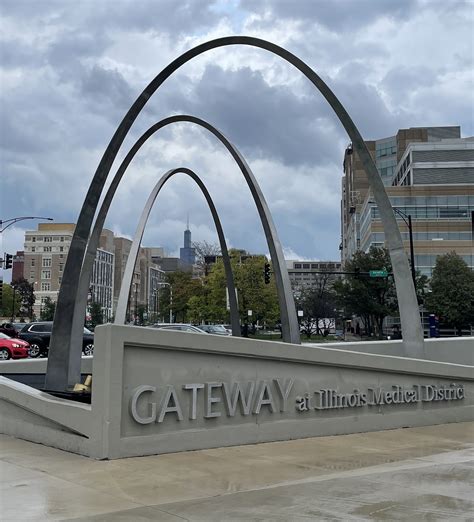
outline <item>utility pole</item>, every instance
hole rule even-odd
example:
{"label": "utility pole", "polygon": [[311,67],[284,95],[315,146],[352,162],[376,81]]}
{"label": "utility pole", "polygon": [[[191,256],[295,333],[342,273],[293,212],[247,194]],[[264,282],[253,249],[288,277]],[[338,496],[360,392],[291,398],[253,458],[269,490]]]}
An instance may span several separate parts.
{"label": "utility pole", "polygon": [[135,313],[134,324],[137,325],[138,325],[138,283],[135,283],[135,305],[134,309]]}
{"label": "utility pole", "polygon": [[16,290],[16,286],[13,284],[12,283],[13,293],[12,305],[11,314],[11,322],[14,322],[15,314],[15,308]]}
{"label": "utility pole", "polygon": [[[407,226],[409,231],[410,256],[411,272],[414,286],[416,292],[416,275],[415,264],[414,251],[413,236],[412,219],[411,214],[407,214],[396,207],[392,207],[394,212],[400,216]],[[376,205],[375,201],[368,201],[368,203]],[[473,213],[473,231],[474,229],[474,211]]]}

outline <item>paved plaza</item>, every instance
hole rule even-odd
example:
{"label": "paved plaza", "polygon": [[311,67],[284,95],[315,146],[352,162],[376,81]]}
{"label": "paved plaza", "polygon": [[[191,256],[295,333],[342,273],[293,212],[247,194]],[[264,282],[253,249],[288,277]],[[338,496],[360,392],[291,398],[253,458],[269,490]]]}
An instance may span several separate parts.
{"label": "paved plaza", "polygon": [[107,461],[96,461],[59,450],[5,436],[0,437],[1,521],[35,520],[114,521],[211,521],[234,520],[258,521],[359,520],[474,520],[474,502],[472,495],[474,483],[474,422],[327,437]]}

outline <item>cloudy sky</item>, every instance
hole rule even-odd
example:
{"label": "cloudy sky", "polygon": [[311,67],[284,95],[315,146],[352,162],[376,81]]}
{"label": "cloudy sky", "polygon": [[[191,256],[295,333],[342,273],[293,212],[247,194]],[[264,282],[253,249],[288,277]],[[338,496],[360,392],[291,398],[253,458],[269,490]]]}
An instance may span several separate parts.
{"label": "cloudy sky", "polygon": [[[452,0],[0,0],[1,75],[1,197],[0,219],[25,215],[52,216],[56,222],[74,222],[100,158],[121,119],[142,90],[171,60],[198,44],[217,37],[232,35],[258,36],[285,47],[313,68],[338,96],[367,140],[394,135],[399,128],[430,125],[461,125],[463,137],[473,135],[473,1]],[[349,138],[319,93],[296,69],[265,51],[252,48],[229,47],[203,54],[177,71],[149,101],[126,140],[113,169],[139,136],[152,124],[169,115],[184,113],[201,117],[220,129],[245,155],[267,199],[288,258],[338,259],[340,236],[340,192],[343,153]],[[132,236],[148,193],[166,170],[182,166],[192,168],[206,183],[220,213],[229,245],[257,253],[268,252],[253,201],[238,168],[217,140],[192,124],[182,122],[157,133],[141,150],[127,172],[110,211],[106,226],[121,235]],[[144,239],[145,246],[163,246],[169,254],[176,254],[182,243],[187,213],[194,241],[218,241],[211,218],[201,194],[185,175],[178,175],[165,186],[156,203]],[[24,221],[4,232],[2,251],[22,250],[25,230],[37,227],[35,221]]]}

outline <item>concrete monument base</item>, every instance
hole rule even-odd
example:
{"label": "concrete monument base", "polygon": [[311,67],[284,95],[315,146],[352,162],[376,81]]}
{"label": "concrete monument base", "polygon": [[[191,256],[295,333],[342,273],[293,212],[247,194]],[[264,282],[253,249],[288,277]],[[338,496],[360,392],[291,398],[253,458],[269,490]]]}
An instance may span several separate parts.
{"label": "concrete monument base", "polygon": [[[125,326],[105,325],[96,329],[93,369],[92,405],[87,405],[57,398],[5,377],[0,377],[0,408],[2,433],[100,459],[110,459],[272,441],[469,421],[474,420],[474,374],[472,365],[408,358],[317,346],[307,346]],[[443,351],[443,343],[438,343],[436,350]],[[445,342],[446,353],[451,347]]]}

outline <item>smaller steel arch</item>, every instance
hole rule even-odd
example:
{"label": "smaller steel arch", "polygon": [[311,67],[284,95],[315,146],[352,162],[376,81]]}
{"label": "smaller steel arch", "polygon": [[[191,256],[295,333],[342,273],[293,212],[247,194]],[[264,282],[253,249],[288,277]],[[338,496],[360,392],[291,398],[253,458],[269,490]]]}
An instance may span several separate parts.
{"label": "smaller steel arch", "polygon": [[224,266],[229,297],[230,311],[232,331],[232,336],[240,336],[240,326],[238,306],[233,275],[225,237],[217,211],[212,199],[207,189],[199,176],[190,169],[184,167],[180,167],[166,172],[157,183],[150,194],[143,210],[139,221],[128,257],[122,282],[114,320],[115,324],[124,324],[126,316],[127,303],[138,253],[146,224],[155,201],[162,188],[168,180],[178,173],[186,174],[194,180],[204,194],[212,215],[216,228],[219,240]]}

